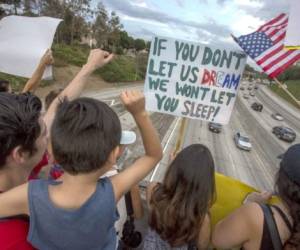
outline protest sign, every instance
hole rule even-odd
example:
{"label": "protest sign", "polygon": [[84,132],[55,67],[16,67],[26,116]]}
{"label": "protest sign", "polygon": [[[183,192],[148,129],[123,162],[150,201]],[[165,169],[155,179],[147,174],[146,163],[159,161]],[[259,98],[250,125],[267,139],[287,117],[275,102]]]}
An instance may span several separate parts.
{"label": "protest sign", "polygon": [[300,49],[300,27],[299,29],[300,21],[300,14],[299,16],[300,10],[300,1],[298,0],[290,0],[290,10],[287,31],[284,43],[285,47],[289,49]]}
{"label": "protest sign", "polygon": [[[1,18],[0,25],[0,72],[16,75],[29,78],[31,77],[41,58],[48,48],[51,48],[55,32],[58,25],[61,20],[59,19],[47,17],[34,17],[12,16]],[[52,77],[52,72],[51,67],[47,67],[43,76],[43,79]]]}
{"label": "protest sign", "polygon": [[241,80],[246,60],[246,55],[241,51],[184,41],[169,38],[155,37],[152,41],[149,55],[149,59],[144,89],[146,98],[146,106],[147,110],[165,113],[179,116],[208,121],[212,121],[223,124],[228,124],[235,101],[239,84]]}

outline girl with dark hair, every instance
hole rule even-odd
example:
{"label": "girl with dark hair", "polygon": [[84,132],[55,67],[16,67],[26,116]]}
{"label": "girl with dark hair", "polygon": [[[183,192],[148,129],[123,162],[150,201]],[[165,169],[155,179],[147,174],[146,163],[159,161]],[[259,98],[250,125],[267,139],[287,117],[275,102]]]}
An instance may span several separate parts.
{"label": "girl with dark hair", "polygon": [[166,173],[162,183],[151,183],[147,190],[147,198],[149,209],[149,222],[150,228],[144,240],[144,249],[150,250],[173,249],[181,250],[188,249],[207,249],[210,239],[210,225],[209,210],[215,199],[214,161],[210,152],[206,146],[199,144],[195,144],[189,146],[181,151],[171,163]]}
{"label": "girl with dark hair", "polygon": [[254,249],[269,250],[278,250],[276,249],[293,250],[300,249],[300,143],[290,147],[284,155],[280,164],[280,168],[278,172],[275,187],[280,200],[277,205],[269,205],[265,204],[271,195],[264,193],[259,194],[257,193],[250,194],[245,201],[245,204],[230,215],[217,224],[214,231],[212,240],[215,247],[225,249],[242,246],[246,250]]}

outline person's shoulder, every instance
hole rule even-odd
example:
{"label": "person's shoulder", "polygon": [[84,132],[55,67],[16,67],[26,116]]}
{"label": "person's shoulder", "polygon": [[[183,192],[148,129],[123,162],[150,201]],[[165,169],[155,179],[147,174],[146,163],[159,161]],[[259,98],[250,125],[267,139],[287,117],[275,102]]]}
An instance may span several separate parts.
{"label": "person's shoulder", "polygon": [[238,210],[244,218],[244,220],[248,222],[248,223],[256,228],[259,227],[261,227],[263,219],[264,219],[263,211],[262,210],[261,205],[255,202],[250,202],[245,204],[239,209]]}
{"label": "person's shoulder", "polygon": [[29,223],[27,220],[19,219],[7,219],[3,220],[0,220],[0,249],[14,249],[29,250],[34,249],[27,241],[27,236],[29,229]]}

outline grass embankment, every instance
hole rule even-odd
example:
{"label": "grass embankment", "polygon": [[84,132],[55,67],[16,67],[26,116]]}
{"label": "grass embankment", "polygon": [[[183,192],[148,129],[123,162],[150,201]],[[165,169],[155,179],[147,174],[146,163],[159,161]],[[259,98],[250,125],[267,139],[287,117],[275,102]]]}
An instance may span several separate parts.
{"label": "grass embankment", "polygon": [[[107,65],[100,69],[96,71],[96,74],[99,74],[105,81],[110,82],[126,82],[144,80],[147,63],[147,56],[143,55],[140,55],[135,58],[130,56],[122,55],[116,55],[113,61]],[[53,49],[55,60],[57,60],[56,66],[65,66],[69,64],[78,66],[82,66],[86,62],[89,52],[89,48],[84,46],[69,46],[58,44],[53,46]]]}
{"label": "grass embankment", "polygon": [[[299,100],[300,100],[300,79],[298,80],[289,80],[285,82],[284,82],[287,86],[289,91]],[[270,88],[277,94],[284,99],[296,107],[299,108],[299,107],[291,97],[282,89],[276,84],[273,84]]]}
{"label": "grass embankment", "polygon": [[[116,55],[113,61],[107,65],[100,69],[95,72],[95,74],[100,76],[104,80],[108,82],[130,82],[142,80],[145,78],[146,69],[147,65],[147,55],[139,55],[135,58],[129,56],[123,55]],[[87,46],[71,46],[60,44],[55,44],[52,48],[53,53],[55,61],[54,67],[66,67],[69,65],[74,65],[80,67],[85,64],[90,50]],[[27,80],[26,78],[19,77],[6,74],[0,72],[0,79],[5,79],[10,81],[13,90],[18,92],[23,88]],[[46,86],[53,83],[55,81],[42,81],[41,86]]]}

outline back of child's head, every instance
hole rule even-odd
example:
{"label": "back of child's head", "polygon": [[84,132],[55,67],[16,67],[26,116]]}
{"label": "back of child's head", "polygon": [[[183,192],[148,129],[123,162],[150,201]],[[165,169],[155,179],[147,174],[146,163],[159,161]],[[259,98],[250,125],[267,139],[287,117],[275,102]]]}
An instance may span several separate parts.
{"label": "back of child's head", "polygon": [[54,157],[57,163],[61,165],[66,172],[73,175],[84,173],[90,173],[100,169],[107,161],[111,152],[119,145],[121,136],[121,127],[119,119],[115,112],[106,104],[100,101],[90,98],[79,98],[73,101],[63,100],[59,106],[51,129],[51,140]]}
{"label": "back of child's head", "polygon": [[9,81],[1,79],[0,80],[0,92],[9,92],[9,85],[10,85]]}
{"label": "back of child's head", "polygon": [[162,184],[155,187],[150,201],[151,208],[150,223],[151,228],[158,232],[162,239],[166,240],[172,246],[180,246],[196,239],[199,234],[199,226],[207,213],[215,198],[214,162],[210,151],[206,146],[199,144],[195,144],[187,147],[180,152],[169,166]]}

